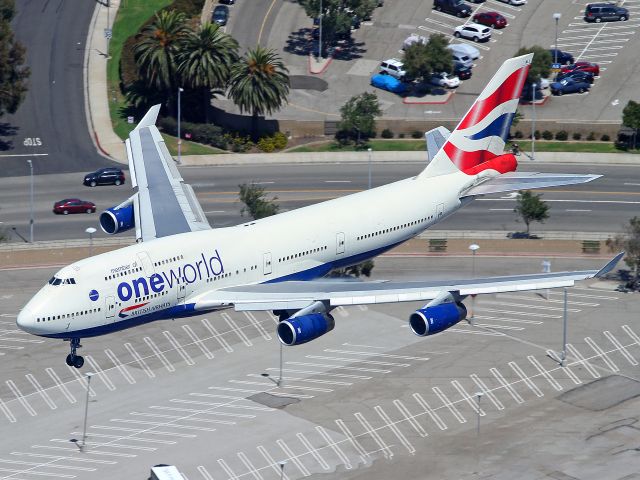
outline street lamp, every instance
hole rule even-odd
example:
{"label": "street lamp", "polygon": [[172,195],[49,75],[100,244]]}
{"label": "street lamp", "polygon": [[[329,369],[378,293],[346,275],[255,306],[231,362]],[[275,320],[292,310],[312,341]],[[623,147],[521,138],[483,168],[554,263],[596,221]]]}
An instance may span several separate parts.
{"label": "street lamp", "polygon": [[93,256],[93,234],[97,232],[96,228],[92,227],[89,227],[85,229],[85,232],[89,235],[90,245],[90,256]]}
{"label": "street lamp", "polygon": [[82,439],[82,445],[80,446],[80,450],[83,451],[86,444],[86,428],[87,424],[88,408],[90,389],[90,381],[93,374],[92,372],[88,372],[85,374],[87,379],[86,396],[84,416],[83,434]]}
{"label": "street lamp", "polygon": [[559,20],[561,17],[561,13],[555,13],[554,12],[553,17],[555,21],[555,33],[554,54],[554,64],[558,64],[558,24]]}
{"label": "street lamp", "polygon": [[181,94],[184,90],[181,86],[178,89],[178,112],[177,127],[177,131],[178,141],[177,139],[178,157],[177,162],[180,166],[181,162]]}
{"label": "street lamp", "polygon": [[33,234],[34,226],[34,176],[33,163],[31,159],[26,159],[29,165],[30,171],[30,243],[33,243],[34,239],[34,232]]}
{"label": "street lamp", "polygon": [[532,137],[531,144],[531,160],[535,160],[535,124],[536,120],[535,101],[536,101],[535,96],[536,89],[537,85],[536,83],[532,83],[532,122],[531,139]]}
{"label": "street lamp", "polygon": [[479,438],[480,434],[480,418],[481,416],[480,401],[484,393],[480,392],[476,392],[477,405],[477,435]]}
{"label": "street lamp", "polygon": [[323,15],[322,0],[320,0],[319,19],[319,38],[318,57],[320,61],[322,58],[322,23]]}
{"label": "street lamp", "polygon": [[[474,243],[468,246],[472,253],[472,279],[475,278],[475,259],[476,251],[481,247]],[[471,311],[470,322],[473,326],[473,322],[475,314],[475,295],[471,294]]]}
{"label": "street lamp", "polygon": [[372,181],[372,170],[371,172],[372,164],[372,150],[373,149],[369,148],[367,149],[368,153],[368,189],[371,189]]}
{"label": "street lamp", "polygon": [[284,468],[286,464],[286,461],[280,461],[279,464],[281,471],[280,480],[283,480],[284,478]]}
{"label": "street lamp", "polygon": [[263,373],[260,375],[266,378],[267,378],[273,382],[279,387],[282,385],[283,375],[283,346],[282,342],[279,341],[280,354],[279,363],[279,378],[276,380],[271,377],[269,373]]}

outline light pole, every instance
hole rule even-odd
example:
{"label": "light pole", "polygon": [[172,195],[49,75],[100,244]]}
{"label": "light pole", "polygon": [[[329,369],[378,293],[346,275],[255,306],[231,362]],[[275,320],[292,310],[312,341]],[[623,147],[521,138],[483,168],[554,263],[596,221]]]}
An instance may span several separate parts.
{"label": "light pole", "polygon": [[555,21],[555,33],[554,54],[554,64],[558,64],[558,26],[559,20],[561,17],[561,13],[555,13],[554,12],[553,17]]}
{"label": "light pole", "polygon": [[532,82],[532,122],[531,139],[532,137],[531,144],[531,160],[535,160],[535,124],[536,120],[535,101],[535,95],[537,84]]}
{"label": "light pole", "polygon": [[177,133],[178,138],[177,142],[178,156],[177,162],[180,166],[181,162],[181,92],[184,91],[182,87],[178,87],[178,106]]}
{"label": "light pole", "polygon": [[480,435],[480,418],[481,416],[480,401],[484,393],[480,392],[476,392],[477,406],[477,437],[481,436]]}
{"label": "light pole", "polygon": [[[472,276],[471,274],[472,279],[475,278],[475,259],[476,251],[481,247],[474,243],[468,246],[472,253]],[[473,326],[474,315],[475,317],[475,295],[471,294],[471,311],[470,322]]]}
{"label": "light pole", "polygon": [[322,0],[320,0],[319,19],[319,38],[318,57],[320,61],[322,58],[322,25],[323,15]]}
{"label": "light pole", "polygon": [[31,159],[27,159],[30,169],[30,243],[33,243],[34,239],[34,176],[33,163]]}
{"label": "light pole", "polygon": [[84,416],[83,432],[82,441],[82,445],[80,446],[80,450],[83,451],[86,444],[86,432],[88,412],[88,408],[90,388],[90,381],[93,374],[92,372],[86,372],[87,381],[86,396]]}
{"label": "light pole", "polygon": [[93,234],[97,232],[96,228],[92,227],[89,227],[85,229],[85,232],[89,235],[90,245],[90,255],[88,256],[93,256]]}
{"label": "light pole", "polygon": [[368,189],[371,189],[372,181],[372,149],[368,147]]}
{"label": "light pole", "polygon": [[567,289],[566,287],[563,289],[564,293],[564,298],[563,321],[563,348],[561,354],[561,363],[560,361],[561,368],[565,366],[566,357],[567,335]]}
{"label": "light pole", "polygon": [[280,461],[279,464],[281,471],[280,480],[283,480],[284,478],[284,468],[286,464],[286,461]]}
{"label": "light pole", "polygon": [[263,373],[260,375],[266,378],[267,378],[273,382],[279,387],[282,385],[283,375],[283,346],[282,342],[279,341],[280,352],[279,365],[279,377],[276,381],[271,377],[269,373]]}

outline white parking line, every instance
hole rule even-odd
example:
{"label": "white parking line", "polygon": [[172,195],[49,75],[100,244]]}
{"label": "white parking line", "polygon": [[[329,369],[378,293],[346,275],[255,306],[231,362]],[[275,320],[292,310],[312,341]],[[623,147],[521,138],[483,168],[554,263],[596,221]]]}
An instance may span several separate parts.
{"label": "white parking line", "polygon": [[155,422],[139,420],[125,419],[113,418],[115,419],[110,419],[111,422],[115,422],[129,424],[135,424],[153,426],[160,426],[180,429],[213,432],[217,430],[214,428],[201,427],[197,426],[185,425],[174,424],[176,423],[167,424],[167,422]]}
{"label": "white parking line", "polygon": [[300,471],[305,477],[310,475],[310,472],[298,458],[298,456],[294,454],[286,443],[281,439],[277,439],[276,444],[280,447],[287,457],[287,459],[291,461]]}
{"label": "white parking line", "polygon": [[105,349],[104,351],[107,356],[115,366],[129,384],[135,384],[136,382],[135,380],[128,371],[125,365],[123,365],[114,353],[109,349]]}
{"label": "white parking line", "polygon": [[71,404],[75,404],[77,401],[61,380],[55,371],[52,368],[48,367],[45,370],[65,397]]}
{"label": "white parking line", "polygon": [[95,374],[99,378],[100,378],[105,385],[110,391],[114,391],[116,388],[114,384],[113,384],[108,376],[97,363],[92,356],[88,355],[86,357],[87,362],[89,363]]}
{"label": "white parking line", "polygon": [[256,468],[250,461],[246,454],[242,452],[238,452],[237,455],[238,457],[244,465],[253,476],[256,480],[263,480],[262,476]]}
{"label": "white parking line", "polygon": [[60,478],[75,478],[76,475],[63,474],[59,473],[43,472],[36,472],[31,469],[27,471],[23,469],[23,470],[10,469],[6,468],[0,468],[0,472],[5,472],[13,474],[9,477],[1,477],[4,478],[9,478],[14,477],[14,474],[21,474],[28,473],[32,475],[45,476]]}
{"label": "white parking line", "polygon": [[[108,456],[119,457],[134,458],[138,456],[135,454],[130,454],[119,452],[107,452],[94,449],[86,450],[84,453],[89,455]],[[61,447],[46,445],[32,445],[32,448],[41,449],[53,450],[57,450],[66,452],[71,453],[78,453],[78,449],[75,445],[70,447]]]}
{"label": "white parking line", "polygon": [[343,420],[339,419],[335,420],[335,422],[338,427],[360,455],[362,456],[362,460],[366,462],[366,460],[369,456],[369,454],[362,446],[346,425]]}
{"label": "white parking line", "polygon": [[[333,381],[329,380],[315,379],[296,377],[283,376],[282,379],[289,381],[300,381],[304,382],[325,384],[332,385],[348,386],[354,384],[351,382]],[[263,378],[262,374],[248,374],[249,377]]]}
{"label": "white parking line", "polygon": [[440,388],[436,386],[431,388],[446,408],[450,411],[455,418],[461,423],[466,423],[466,419],[462,415],[455,406],[443,392]]}
{"label": "white parking line", "polygon": [[637,366],[638,362],[635,359],[621,343],[608,331],[604,331],[604,334],[609,340],[618,350],[633,366]]}
{"label": "white parking line", "polygon": [[210,351],[206,345],[195,333],[189,325],[183,325],[182,327],[194,344],[198,346],[206,358],[210,360],[214,358],[214,354]]}
{"label": "white parking line", "polygon": [[147,345],[161,362],[162,362],[166,369],[170,372],[174,372],[175,368],[168,360],[164,354],[160,350],[150,337],[144,337],[143,339]]}
{"label": "white parking line", "polygon": [[201,465],[197,467],[197,471],[202,475],[205,480],[214,480],[213,478],[208,472],[204,466]]}
{"label": "white parking line", "polygon": [[585,337],[584,340],[594,351],[606,364],[612,372],[618,372],[620,371],[616,364],[611,360],[609,358],[603,350],[589,337]]}
{"label": "white parking line", "polygon": [[[519,300],[527,300],[533,302],[537,302],[554,303],[563,304],[565,300],[561,299],[548,299],[536,297],[530,296],[532,297],[512,295],[505,296],[498,294],[496,298],[509,298]],[[597,307],[601,305],[597,303],[580,302],[572,300],[568,300],[566,304],[572,305],[593,307]]]}
{"label": "white parking line", "polygon": [[[322,372],[303,370],[284,368],[283,372],[299,373],[306,374],[321,376],[326,376],[342,378],[358,379],[367,380],[371,379],[373,377],[368,376],[349,374]],[[279,368],[273,367],[265,369],[268,371],[279,371]]]}
{"label": "white parking line", "polygon": [[181,433],[177,432],[169,432],[152,429],[129,428],[117,426],[109,425],[91,425],[91,429],[113,430],[118,431],[129,432],[135,435],[142,433],[152,435],[168,436],[172,437],[191,438],[195,438],[198,436],[194,434]]}
{"label": "white parking line", "polygon": [[479,378],[477,374],[470,374],[470,377],[473,381],[480,389],[481,393],[485,394],[498,410],[504,410],[504,406],[492,391],[492,390],[487,387],[483,380]]}
{"label": "white parking line", "polygon": [[428,432],[422,427],[415,417],[401,401],[396,398],[393,403],[403,416],[406,420],[422,438],[428,436]]}
{"label": "white parking line", "polygon": [[365,372],[376,373],[389,373],[392,371],[390,370],[376,369],[360,367],[344,366],[343,365],[319,364],[304,362],[287,361],[286,363],[292,365],[308,366],[315,367],[324,368],[339,369],[359,371]]}
{"label": "white parking line", "polygon": [[329,465],[320,454],[319,449],[316,449],[304,435],[303,433],[297,433],[296,436],[302,444],[321,466],[326,471],[331,470]]}
{"label": "white parking line", "polygon": [[[171,426],[178,425],[174,422],[181,419],[185,419],[183,415],[178,416],[176,415],[159,414],[155,413],[139,412],[130,412],[130,415],[137,416],[156,418],[164,418],[172,421]],[[237,422],[222,420],[212,419],[198,418],[191,415],[187,420],[205,423],[216,424],[231,425],[235,425]],[[109,447],[113,444],[109,443]]]}
{"label": "white parking line", "polygon": [[475,315],[473,319],[480,320],[489,320],[506,322],[513,323],[517,323],[535,325],[540,325],[545,322],[539,321],[528,320],[522,319],[513,319],[501,317],[496,317],[479,315]]}
{"label": "white parking line", "polygon": [[432,420],[442,431],[447,430],[447,426],[445,423],[439,416],[430,406],[426,400],[418,393],[414,393],[412,396],[430,417]]}
{"label": "white parking line", "polygon": [[385,427],[389,428],[396,436],[405,447],[410,454],[415,454],[416,450],[415,448],[404,435],[399,429],[396,425],[396,422],[393,422],[382,408],[382,407],[378,405],[373,408],[378,414],[383,421]]}
{"label": "white parking line", "polygon": [[386,459],[390,459],[394,455],[390,448],[384,441],[377,431],[370,424],[367,419],[363,416],[361,412],[355,412],[354,415],[364,429],[366,434],[370,435],[378,445]]}
{"label": "white parking line", "polygon": [[[228,403],[212,402],[199,401],[195,400],[177,399],[171,399],[170,402],[192,405],[198,405],[210,407],[222,407],[232,409],[243,409],[253,411],[269,411],[274,410],[267,407],[263,407],[251,405],[233,405]],[[191,410],[192,413],[197,412],[204,413],[211,415],[239,418],[255,418],[256,415],[207,410],[205,411],[195,410]],[[188,411],[188,409],[183,409],[165,406],[153,406],[149,408],[165,410],[181,410]]]}
{"label": "white parking line", "polygon": [[562,318],[562,315],[558,315],[542,313],[534,312],[525,312],[505,310],[485,308],[483,306],[482,310],[487,312],[494,313],[499,313],[511,315],[532,316],[544,318],[557,319]]}
{"label": "white parking line", "polygon": [[[577,385],[579,385],[583,383],[573,372],[570,367],[566,365],[566,362],[565,365],[561,370],[562,373],[566,373],[569,378]],[[555,352],[551,350],[547,349],[546,352],[547,356],[548,356],[554,360],[558,358],[558,354]]]}
{"label": "white parking line", "polygon": [[512,397],[519,404],[525,403],[523,399],[519,394],[512,386],[512,385],[508,383],[499,371],[495,368],[490,368],[490,371],[505,390],[509,392]]}
{"label": "white parking line", "polygon": [[479,406],[477,402],[473,400],[474,396],[470,395],[464,388],[461,383],[457,380],[453,380],[450,382],[460,395],[462,400],[467,402],[473,411],[481,416],[485,416],[485,412]]}
{"label": "white parking line", "polygon": [[[283,388],[287,390],[296,390],[311,391],[318,392],[329,393],[334,390],[329,388],[314,387],[295,385],[285,385]],[[241,380],[233,380],[229,380],[230,383],[235,383],[243,385],[256,385],[264,387],[263,391],[266,389],[271,389],[272,385],[271,383],[261,382],[253,382]]]}
{"label": "white parking line", "polygon": [[378,361],[370,360],[363,360],[350,358],[334,357],[330,357],[314,355],[306,355],[306,358],[324,360],[329,360],[349,362],[369,364],[376,365],[384,366],[401,367],[410,367],[410,364],[387,362]]}
{"label": "white parking line", "polygon": [[[613,37],[624,36],[635,35],[635,30],[630,32],[614,32],[602,34],[601,37],[605,38],[606,37]],[[578,36],[562,37],[558,38],[558,42],[569,41],[579,40],[584,39],[588,39],[592,38],[592,35],[585,35],[583,36]],[[559,42],[559,46],[561,45]]]}
{"label": "white parking line", "polygon": [[337,442],[334,442],[328,432],[321,426],[315,426],[315,429],[320,435],[326,443],[334,452],[339,459],[345,466],[348,470],[352,469],[352,465],[347,456],[340,448]]}
{"label": "white parking line", "polygon": [[512,369],[521,379],[534,393],[538,397],[544,396],[544,394],[535,384],[522,370],[514,361],[508,362],[508,364]]}
{"label": "white parking line", "polygon": [[130,343],[125,343],[124,345],[126,349],[127,349],[134,359],[147,375],[150,378],[154,378],[155,374],[148,366],[144,360],[133,347]]}
{"label": "white parking line", "polygon": [[12,380],[7,380],[5,383],[25,409],[29,415],[34,416],[38,415],[34,409],[33,409],[26,399]]}
{"label": "white parking line", "polygon": [[168,331],[162,331],[163,335],[167,338],[173,347],[179,354],[187,364],[187,365],[191,366],[195,364],[195,363],[191,357],[186,351],[179,343],[175,337]]}
{"label": "white parking line", "polygon": [[[155,447],[149,447],[136,445],[124,444],[120,444],[109,442],[107,447],[121,448],[134,450],[149,451],[155,451],[158,449]],[[49,440],[52,442],[66,444],[70,443],[68,439],[60,439],[54,438]],[[92,442],[88,441],[83,445],[95,446],[99,447],[106,446],[102,443],[98,442]],[[53,465],[47,465],[48,467]]]}
{"label": "white parking line", "polygon": [[222,468],[230,479],[235,480],[239,479],[238,478],[238,477],[223,459],[218,459],[217,462]]}
{"label": "white parking line", "polygon": [[31,374],[24,375],[34,388],[36,392],[38,392],[50,409],[53,410],[57,409],[57,407],[48,394],[45,389],[42,388],[40,384],[35,377]]}
{"label": "white parking line", "polygon": [[563,389],[562,387],[552,376],[533,355],[526,356],[530,362],[540,373],[551,385],[556,391],[562,391]]}
{"label": "white parking line", "polygon": [[231,330],[235,332],[243,343],[248,347],[254,346],[253,344],[247,336],[237,325],[229,315],[225,311],[219,315],[226,321]]}
{"label": "white parking line", "polygon": [[567,349],[572,355],[578,359],[578,363],[582,364],[587,370],[594,378],[600,378],[601,376],[599,372],[593,368],[593,367],[581,354],[572,344],[568,343],[567,345]]}
{"label": "white parking line", "polygon": [[258,444],[257,449],[260,452],[267,462],[268,465],[272,467],[276,474],[283,480],[288,480],[289,477],[287,475],[284,471],[284,469],[279,466],[279,463],[274,460],[265,448],[264,446]]}
{"label": "white parking line", "polygon": [[430,359],[428,358],[422,357],[406,356],[390,354],[370,352],[363,352],[342,350],[330,349],[324,349],[325,352],[330,353],[342,353],[347,354],[368,356],[390,358],[408,360],[426,361]]}
{"label": "white parking line", "polygon": [[245,310],[244,314],[249,320],[251,323],[258,331],[265,340],[269,341],[273,338],[271,336],[262,325],[255,317],[253,313]]}
{"label": "white parking line", "polygon": [[220,344],[224,350],[228,353],[232,353],[233,349],[217,330],[209,322],[206,318],[201,320],[201,321],[205,327],[211,334]]}
{"label": "white parking line", "polygon": [[1,399],[0,400],[0,409],[11,423],[15,423],[17,421],[15,416],[13,414]]}
{"label": "white parking line", "polygon": [[[155,444],[170,445],[176,444],[178,442],[171,440],[151,439],[134,436],[127,436],[126,439],[128,441],[134,441],[151,443]],[[92,431],[91,434],[91,438],[105,438],[115,440],[121,440],[124,438],[120,435],[113,435],[97,433]],[[82,435],[82,432],[71,432],[71,435]]]}

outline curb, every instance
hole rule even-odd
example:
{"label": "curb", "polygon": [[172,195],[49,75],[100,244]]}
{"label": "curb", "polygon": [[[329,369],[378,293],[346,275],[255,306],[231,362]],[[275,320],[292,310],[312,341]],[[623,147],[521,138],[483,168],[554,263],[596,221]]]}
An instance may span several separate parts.
{"label": "curb", "polygon": [[403,104],[412,105],[422,105],[435,104],[433,105],[441,104],[445,104],[449,102],[454,95],[456,93],[453,91],[449,91],[448,90],[446,99],[442,101],[407,101],[407,98],[416,98],[414,97],[405,97],[403,100]]}
{"label": "curb", "polygon": [[329,57],[324,63],[320,70],[316,71],[313,70],[311,66],[312,64],[312,55],[308,55],[308,70],[310,74],[318,75],[324,73],[331,63],[332,63],[333,57]]}

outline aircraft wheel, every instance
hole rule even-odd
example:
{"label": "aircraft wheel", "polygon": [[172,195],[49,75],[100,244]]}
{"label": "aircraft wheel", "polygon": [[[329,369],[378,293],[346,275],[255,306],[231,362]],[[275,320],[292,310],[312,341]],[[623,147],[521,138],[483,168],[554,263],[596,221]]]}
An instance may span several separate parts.
{"label": "aircraft wheel", "polygon": [[80,369],[84,364],[84,358],[81,356],[76,356],[74,360],[73,361],[73,366],[78,369]]}
{"label": "aircraft wheel", "polygon": [[66,364],[69,366],[73,366],[74,364],[74,359],[72,355],[70,354],[68,354],[66,358]]}

